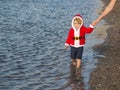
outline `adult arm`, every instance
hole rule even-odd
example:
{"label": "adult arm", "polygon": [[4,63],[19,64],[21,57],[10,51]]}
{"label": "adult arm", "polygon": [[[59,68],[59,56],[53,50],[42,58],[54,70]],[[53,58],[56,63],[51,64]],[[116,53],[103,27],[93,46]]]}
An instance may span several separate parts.
{"label": "adult arm", "polygon": [[93,27],[94,26],[98,24],[101,20],[102,19],[111,12],[117,0],[111,0],[107,7],[105,9],[102,13],[97,19],[92,22]]}

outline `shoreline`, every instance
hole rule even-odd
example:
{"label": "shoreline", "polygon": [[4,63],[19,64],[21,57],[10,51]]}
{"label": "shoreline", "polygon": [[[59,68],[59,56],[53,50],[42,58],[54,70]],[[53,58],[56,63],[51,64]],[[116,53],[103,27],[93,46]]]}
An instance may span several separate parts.
{"label": "shoreline", "polygon": [[[120,11],[119,9],[120,1],[118,0],[114,8],[110,14],[104,18],[104,19],[107,24],[106,26],[109,25],[109,29],[108,27],[106,31],[107,32],[107,36],[102,44],[96,45],[92,48],[101,55],[103,55],[106,57],[99,57],[97,58],[98,60],[97,68],[94,69],[91,74],[89,82],[90,88],[90,90],[120,90],[120,44],[119,46],[120,40],[120,19],[119,21],[120,17]],[[103,8],[108,4],[110,0],[102,0],[103,4],[104,4]],[[100,29],[102,28],[97,28]]]}

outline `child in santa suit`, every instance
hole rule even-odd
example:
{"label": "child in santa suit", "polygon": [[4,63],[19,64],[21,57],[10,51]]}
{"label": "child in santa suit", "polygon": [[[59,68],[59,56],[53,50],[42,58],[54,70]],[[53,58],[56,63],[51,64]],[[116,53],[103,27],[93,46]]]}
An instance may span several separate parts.
{"label": "child in santa suit", "polygon": [[76,70],[78,70],[80,68],[81,64],[82,57],[83,49],[85,45],[85,35],[91,33],[93,30],[94,28],[91,24],[89,27],[85,27],[83,24],[83,20],[80,14],[78,14],[74,16],[72,20],[72,26],[69,31],[68,36],[65,43],[65,49],[67,49],[70,45],[71,49],[71,52],[72,64],[76,66]]}

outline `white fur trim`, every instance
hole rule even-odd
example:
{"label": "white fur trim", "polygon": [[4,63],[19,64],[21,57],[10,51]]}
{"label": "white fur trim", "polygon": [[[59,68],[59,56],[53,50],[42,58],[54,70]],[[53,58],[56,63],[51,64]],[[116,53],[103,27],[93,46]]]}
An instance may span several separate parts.
{"label": "white fur trim", "polygon": [[71,44],[70,46],[78,48],[78,47],[82,47],[86,45],[82,45],[76,46]]}
{"label": "white fur trim", "polygon": [[65,46],[69,46],[69,44],[65,43]]}
{"label": "white fur trim", "polygon": [[72,27],[75,31],[76,30],[73,24],[74,22],[75,17],[76,18],[80,18],[82,21],[82,23],[80,27],[79,27],[80,29],[83,24],[83,19],[79,16],[75,16],[72,20]]}
{"label": "white fur trim", "polygon": [[94,28],[94,26],[90,24],[90,26],[88,27]]}

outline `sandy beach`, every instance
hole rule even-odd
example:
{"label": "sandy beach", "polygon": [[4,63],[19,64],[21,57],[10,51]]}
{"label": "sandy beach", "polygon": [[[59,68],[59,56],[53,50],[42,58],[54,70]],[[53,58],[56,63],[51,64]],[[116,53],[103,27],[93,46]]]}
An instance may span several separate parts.
{"label": "sandy beach", "polygon": [[[104,43],[100,44],[101,45],[96,45],[94,48],[95,51],[99,52],[100,55],[104,55],[105,57],[98,58],[99,63],[98,64],[96,70],[95,68],[91,74],[91,77],[89,83],[91,87],[90,90],[120,90],[120,44],[119,46],[120,42],[120,12],[119,6],[120,4],[120,0],[118,0],[117,3],[114,8],[112,12],[106,17],[105,16],[105,20],[107,23],[106,27],[107,25],[111,26],[107,29],[107,37],[105,39]],[[108,4],[110,0],[102,0],[106,7],[107,3]]]}

